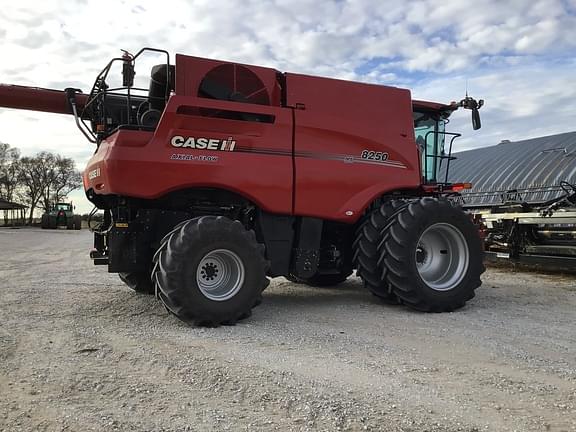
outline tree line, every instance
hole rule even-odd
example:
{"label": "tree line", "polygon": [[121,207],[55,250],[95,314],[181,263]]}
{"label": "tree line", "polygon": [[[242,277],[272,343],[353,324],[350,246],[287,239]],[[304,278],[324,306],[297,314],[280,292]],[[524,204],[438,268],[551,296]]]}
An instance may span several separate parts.
{"label": "tree line", "polygon": [[32,156],[22,157],[19,150],[5,143],[0,143],[0,199],[12,202],[17,202],[25,205],[29,208],[28,223],[32,224],[34,211],[38,208],[48,211],[54,203],[65,200],[68,194],[81,186],[81,174],[76,168],[73,160],[54,153],[44,151]]}

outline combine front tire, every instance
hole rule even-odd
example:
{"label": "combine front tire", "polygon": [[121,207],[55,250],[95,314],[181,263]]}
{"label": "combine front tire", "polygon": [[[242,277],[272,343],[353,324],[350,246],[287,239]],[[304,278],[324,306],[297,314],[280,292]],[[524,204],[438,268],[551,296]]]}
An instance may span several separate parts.
{"label": "combine front tire", "polygon": [[397,297],[393,292],[381,269],[378,264],[380,257],[378,247],[382,240],[382,233],[390,219],[397,211],[408,204],[402,200],[391,200],[385,202],[379,207],[367,215],[365,220],[357,231],[355,240],[353,245],[354,251],[354,259],[357,269],[357,275],[362,279],[364,286],[376,296],[380,298],[386,303],[395,304],[399,302]]}
{"label": "combine front tire", "polygon": [[148,294],[154,294],[155,290],[154,286],[151,280],[149,272],[133,272],[129,273],[119,273],[119,278],[129,287],[135,291],[139,293]]}
{"label": "combine front tire", "polygon": [[241,223],[222,216],[202,216],[183,223],[166,236],[154,258],[153,280],[156,284],[157,294],[169,312],[186,322],[198,325],[208,326],[229,325],[249,316],[252,308],[261,302],[261,294],[269,282],[266,276],[269,265],[264,256],[264,246],[257,242],[254,231],[245,229]]}
{"label": "combine front tire", "polygon": [[412,201],[392,218],[383,232],[383,240],[379,248],[381,256],[380,263],[383,273],[393,292],[407,305],[417,310],[429,312],[439,312],[452,311],[460,308],[475,295],[475,289],[481,285],[480,275],[484,272],[481,242],[476,228],[469,217],[460,208],[453,205],[448,200],[428,197]]}

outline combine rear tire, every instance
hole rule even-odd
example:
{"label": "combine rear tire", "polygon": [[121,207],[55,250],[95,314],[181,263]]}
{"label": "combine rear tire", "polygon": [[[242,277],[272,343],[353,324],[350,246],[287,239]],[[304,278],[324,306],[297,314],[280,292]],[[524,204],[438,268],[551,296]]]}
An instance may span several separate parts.
{"label": "combine rear tire", "polygon": [[381,255],[380,265],[392,290],[406,305],[417,310],[429,312],[439,312],[452,311],[460,308],[475,295],[475,289],[481,285],[480,276],[484,271],[481,241],[476,227],[465,213],[445,199],[427,197],[412,201],[390,220],[383,233],[383,240],[379,248]]}
{"label": "combine rear tire", "polygon": [[129,287],[135,291],[139,293],[148,294],[154,294],[155,290],[154,286],[150,278],[150,272],[133,272],[131,273],[119,273],[119,278]]}
{"label": "combine rear tire", "polygon": [[392,290],[378,264],[380,257],[378,247],[383,238],[382,233],[389,221],[390,217],[407,204],[405,200],[391,200],[385,202],[377,209],[368,214],[365,220],[357,231],[355,240],[353,245],[354,253],[354,259],[357,270],[357,275],[362,279],[364,286],[374,294],[385,302],[391,304],[398,304],[399,300]]}
{"label": "combine rear tire", "polygon": [[222,216],[202,216],[183,223],[166,236],[154,257],[153,279],[156,285],[158,296],[165,306],[167,310],[185,322],[204,326],[233,325],[239,320],[250,316],[252,308],[261,302],[261,294],[269,282],[266,276],[269,266],[264,256],[264,246],[257,242],[254,231],[245,229],[241,223]]}

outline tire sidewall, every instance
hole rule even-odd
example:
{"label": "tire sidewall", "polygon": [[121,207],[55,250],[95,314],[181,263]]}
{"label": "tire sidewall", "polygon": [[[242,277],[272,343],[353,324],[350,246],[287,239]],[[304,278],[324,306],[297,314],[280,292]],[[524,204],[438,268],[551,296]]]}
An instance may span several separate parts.
{"label": "tire sidewall", "polygon": [[[219,228],[215,226],[205,231],[193,243],[188,243],[185,252],[187,259],[180,262],[179,267],[176,271],[182,275],[181,291],[178,296],[180,303],[187,309],[202,311],[202,315],[220,315],[232,314],[239,309],[249,308],[253,306],[254,298],[260,295],[263,276],[266,272],[262,265],[262,259],[254,253],[254,249],[250,247],[245,238],[238,232],[233,231],[223,232],[215,232],[212,228]],[[217,249],[224,249],[235,253],[241,261],[244,267],[244,280],[240,288],[234,296],[227,300],[219,301],[209,299],[201,292],[196,280],[196,275],[199,264],[206,254]]]}
{"label": "tire sidewall", "polygon": [[[417,286],[417,290],[425,297],[431,301],[438,299],[445,301],[461,298],[463,293],[474,289],[476,280],[482,272],[483,253],[480,238],[476,227],[466,214],[459,208],[453,206],[447,202],[439,201],[437,208],[432,212],[428,213],[426,218],[421,218],[420,223],[411,231],[407,240],[405,257],[410,267],[410,271],[415,275],[414,280]],[[468,267],[460,282],[450,290],[440,291],[431,288],[422,278],[418,270],[415,255],[419,240],[423,233],[431,226],[440,223],[447,224],[455,228],[463,235],[468,251]]]}

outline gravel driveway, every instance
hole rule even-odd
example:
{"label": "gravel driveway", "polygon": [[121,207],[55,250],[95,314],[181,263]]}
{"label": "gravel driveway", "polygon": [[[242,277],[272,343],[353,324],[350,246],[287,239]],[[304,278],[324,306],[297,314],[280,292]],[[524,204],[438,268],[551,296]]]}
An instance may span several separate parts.
{"label": "gravel driveway", "polygon": [[487,271],[477,297],[458,313],[422,314],[397,306],[382,305],[362,288],[359,278],[351,278],[339,287],[323,289],[295,285],[280,277],[274,280],[251,318],[235,326],[212,329],[188,327],[169,315],[152,296],[134,294],[103,267],[94,267],[88,257],[92,237],[88,231],[0,230],[0,431],[256,431],[283,430],[362,431],[576,431],[576,278],[519,273],[496,269]]}

